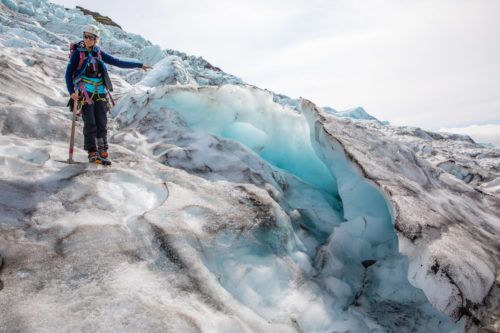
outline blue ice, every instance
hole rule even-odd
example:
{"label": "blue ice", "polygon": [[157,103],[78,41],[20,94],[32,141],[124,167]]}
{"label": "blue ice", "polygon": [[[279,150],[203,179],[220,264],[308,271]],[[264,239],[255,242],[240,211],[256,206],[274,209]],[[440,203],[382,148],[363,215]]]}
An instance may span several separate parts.
{"label": "blue ice", "polygon": [[[221,277],[220,282],[235,298],[268,320],[285,319],[295,313],[297,325],[308,332],[340,330],[346,327],[357,332],[393,331],[397,325],[402,331],[429,332],[451,332],[460,330],[460,324],[453,323],[447,316],[432,308],[422,291],[412,286],[407,279],[408,266],[407,259],[398,252],[398,239],[393,229],[391,213],[386,199],[376,186],[361,176],[359,172],[347,159],[340,145],[330,149],[316,140],[317,135],[308,115],[274,102],[270,93],[251,88],[235,86],[224,86],[212,89],[175,90],[152,102],[154,108],[167,108],[178,112],[192,129],[236,141],[254,152],[277,169],[296,177],[299,181],[290,183],[280,204],[288,216],[278,218],[277,224],[268,230],[257,229],[232,244],[230,249],[223,245],[228,235],[220,235],[205,262],[211,271]],[[302,289],[295,285],[297,279],[302,281]],[[408,318],[402,323],[400,317]],[[303,273],[297,276],[297,269]]]}

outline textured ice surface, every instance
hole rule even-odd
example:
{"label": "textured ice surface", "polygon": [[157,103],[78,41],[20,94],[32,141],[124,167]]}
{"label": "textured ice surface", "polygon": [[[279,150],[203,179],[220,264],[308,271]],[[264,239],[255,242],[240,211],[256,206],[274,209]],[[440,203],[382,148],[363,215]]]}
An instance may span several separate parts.
{"label": "textured ice surface", "polygon": [[[432,140],[442,140],[446,142],[429,143],[438,147],[449,146],[446,150],[436,148],[436,157],[457,147],[456,155],[461,156],[460,149],[475,145],[470,138],[461,136],[444,136],[434,133],[421,133],[412,137],[408,134],[415,130],[367,123],[357,123],[347,120],[335,120],[315,109],[314,105],[304,102],[303,109],[310,115],[311,123],[324,130],[319,132],[320,149],[325,156],[342,149],[357,164],[364,176],[372,180],[389,195],[399,239],[399,249],[409,257],[409,269],[408,276],[411,282],[422,289],[432,304],[457,319],[467,314],[488,321],[491,328],[497,329],[499,312],[498,281],[498,232],[500,225],[499,213],[500,201],[497,195],[485,193],[446,173],[414,155],[412,143],[420,141],[422,136],[426,138],[428,143]],[[398,135],[386,135],[391,131],[400,131],[406,134],[403,139]],[[488,150],[476,144],[476,149],[493,155],[495,150]]]}
{"label": "textured ice surface", "polygon": [[[437,168],[425,162],[435,149],[413,149],[422,140],[436,148],[434,134],[395,128],[374,122],[355,122],[330,118],[307,101],[299,101],[253,87],[198,58],[160,48],[137,36],[113,27],[103,27],[103,47],[116,55],[157,64],[151,72],[111,69],[119,103],[114,109],[110,129],[112,168],[82,164],[66,165],[70,115],[65,106],[67,96],[62,76],[67,59],[67,44],[78,39],[81,25],[92,22],[91,18],[43,1],[10,2],[2,0],[0,15],[0,76],[5,84],[0,96],[0,331],[72,332],[76,331],[153,332],[461,332],[466,327],[494,326],[498,312],[498,199],[473,190],[473,185],[494,188],[495,180],[466,182],[461,169],[449,163]],[[481,148],[482,160],[495,165],[495,151]],[[469,144],[450,136],[456,151]],[[77,148],[76,160],[85,160],[85,152]],[[77,143],[83,142],[79,123]]]}

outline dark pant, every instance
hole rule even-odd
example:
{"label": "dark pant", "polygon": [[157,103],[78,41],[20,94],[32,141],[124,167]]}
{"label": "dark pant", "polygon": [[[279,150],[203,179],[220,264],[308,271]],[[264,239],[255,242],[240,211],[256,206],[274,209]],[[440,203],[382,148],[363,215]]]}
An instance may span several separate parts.
{"label": "dark pant", "polygon": [[[82,116],[84,123],[83,133],[84,135],[84,149],[90,152],[95,152],[98,150],[108,150],[107,137],[107,114],[108,108],[107,101],[101,100],[96,101],[94,100],[92,104],[85,104],[82,108]],[[97,139],[98,147],[96,144],[96,138]]]}

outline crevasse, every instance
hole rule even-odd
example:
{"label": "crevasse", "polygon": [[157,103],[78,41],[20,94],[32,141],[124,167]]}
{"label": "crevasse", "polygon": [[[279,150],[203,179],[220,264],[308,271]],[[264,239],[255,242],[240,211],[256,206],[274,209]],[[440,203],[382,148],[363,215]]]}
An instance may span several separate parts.
{"label": "crevasse", "polygon": [[[276,199],[285,214],[280,225],[289,240],[287,246],[280,245],[284,237],[260,231],[255,237],[260,243],[256,244],[254,240],[242,239],[227,252],[224,244],[231,242],[230,236],[222,234],[210,251],[213,255],[204,262],[219,279],[220,283],[238,300],[269,321],[282,320],[290,313],[297,314],[291,319],[298,328],[307,332],[319,332],[348,329],[358,332],[384,331],[447,332],[461,331],[461,327],[431,306],[422,291],[412,286],[407,280],[408,268],[406,257],[400,254],[389,205],[380,190],[362,175],[346,157],[342,147],[332,139],[325,136],[320,125],[314,119],[314,108],[306,103],[295,109],[274,102],[271,93],[254,88],[228,85],[220,87],[185,88],[160,87],[138,92],[130,98],[142,101],[155,112],[174,111],[192,130],[238,142],[271,165],[274,179],[277,172],[287,185],[281,186],[282,196]],[[130,118],[134,108],[118,107],[118,119]],[[299,269],[303,278],[299,285],[290,285],[296,282],[291,267]],[[306,307],[296,306],[297,301],[310,305]],[[289,258],[294,262],[292,266],[285,263]],[[266,250],[264,244],[270,245],[271,251]]]}

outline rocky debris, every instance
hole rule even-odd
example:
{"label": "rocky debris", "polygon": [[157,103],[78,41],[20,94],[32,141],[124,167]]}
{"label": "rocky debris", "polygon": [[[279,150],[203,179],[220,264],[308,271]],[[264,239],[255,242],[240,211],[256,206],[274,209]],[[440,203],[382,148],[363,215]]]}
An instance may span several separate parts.
{"label": "rocky debris", "polygon": [[118,27],[118,28],[122,29],[121,26],[116,23],[110,18],[107,16],[101,15],[100,13],[89,10],[84,8],[80,6],[76,6],[76,8],[81,10],[84,14],[85,15],[89,15],[91,16],[98,22],[106,25]]}

